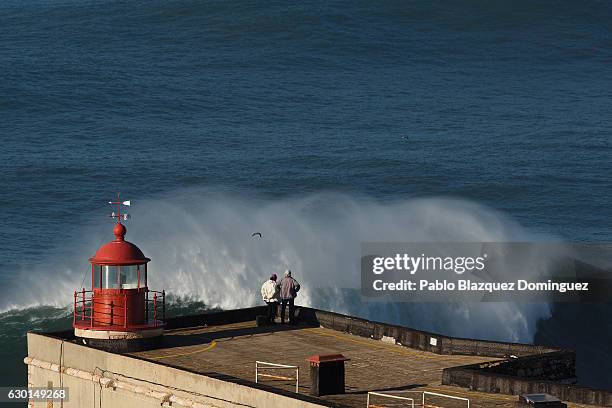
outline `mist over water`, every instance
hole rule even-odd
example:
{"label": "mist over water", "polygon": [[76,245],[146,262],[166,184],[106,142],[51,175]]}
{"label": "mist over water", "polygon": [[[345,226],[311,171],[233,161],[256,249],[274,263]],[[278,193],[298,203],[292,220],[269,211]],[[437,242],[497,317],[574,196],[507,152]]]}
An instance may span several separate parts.
{"label": "mist over water", "polygon": [[[493,242],[526,241],[538,238],[504,215],[476,203],[451,198],[427,198],[381,202],[367,197],[333,193],[322,193],[276,200],[216,192],[210,189],[193,189],[162,198],[137,201],[129,209],[133,217],[127,223],[127,240],[136,243],[152,261],[149,266],[149,286],[153,289],[165,289],[175,302],[201,301],[211,308],[232,309],[262,304],[259,291],[262,282],[273,272],[280,276],[285,269],[291,269],[302,286],[298,299],[301,304],[458,336],[528,342],[533,340],[537,319],[548,316],[549,306],[538,304],[477,304],[376,304],[360,300],[360,269],[361,243],[366,241],[395,242]],[[63,306],[70,304],[73,290],[78,289],[83,281],[86,289],[91,284],[87,260],[103,242],[113,240],[111,220],[88,228],[78,234],[82,239],[67,245],[75,251],[59,270],[36,270],[21,282],[22,288],[7,295],[3,308],[37,304]],[[44,265],[57,265],[56,260],[50,259]],[[252,236],[252,232],[261,232],[262,238]],[[27,303],[17,305],[20,299]]]}

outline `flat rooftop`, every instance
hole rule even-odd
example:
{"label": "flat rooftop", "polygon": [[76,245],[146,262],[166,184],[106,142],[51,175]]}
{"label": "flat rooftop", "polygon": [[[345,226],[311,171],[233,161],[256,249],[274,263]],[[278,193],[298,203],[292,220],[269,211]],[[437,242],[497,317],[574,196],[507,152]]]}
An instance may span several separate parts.
{"label": "flat rooftop", "polygon": [[[255,360],[299,366],[299,394],[310,395],[309,364],[306,359],[311,355],[340,353],[351,360],[346,363],[346,394],[318,397],[326,401],[349,407],[366,407],[367,391],[381,391],[385,392],[402,391],[402,395],[415,398],[420,403],[422,390],[469,398],[471,407],[514,407],[518,396],[483,393],[441,384],[443,368],[493,361],[497,357],[458,355],[442,355],[311,325],[257,327],[253,320],[226,324],[177,328],[166,330],[161,347],[151,350],[129,353],[127,354],[229,381],[255,382]],[[295,392],[295,382],[285,378],[295,376],[290,370],[272,373],[281,378],[261,378],[260,383],[289,392]],[[440,400],[432,397],[430,407],[465,407],[465,402]],[[380,406],[389,406],[390,400],[375,399],[371,400]],[[587,405],[568,404],[569,407],[583,407]]]}

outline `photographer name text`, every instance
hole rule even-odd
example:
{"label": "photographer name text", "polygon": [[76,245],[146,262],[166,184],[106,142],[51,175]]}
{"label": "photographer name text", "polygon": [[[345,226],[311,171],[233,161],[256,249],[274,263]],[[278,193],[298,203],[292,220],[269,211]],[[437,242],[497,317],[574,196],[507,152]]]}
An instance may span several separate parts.
{"label": "photographer name text", "polygon": [[444,291],[487,292],[491,293],[501,291],[522,291],[555,292],[564,293],[568,292],[585,291],[589,290],[589,282],[558,282],[550,280],[537,282],[533,282],[525,280],[519,280],[511,282],[478,282],[465,279],[461,279],[456,281],[442,280],[412,280],[404,279],[393,282],[386,282],[380,279],[373,280],[373,289],[378,292],[383,291],[419,291],[440,292]]}

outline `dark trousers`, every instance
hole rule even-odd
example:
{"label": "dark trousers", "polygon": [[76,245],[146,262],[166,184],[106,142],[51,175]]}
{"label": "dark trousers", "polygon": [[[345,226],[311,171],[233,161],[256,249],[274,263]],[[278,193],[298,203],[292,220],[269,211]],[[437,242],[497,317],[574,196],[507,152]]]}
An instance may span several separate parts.
{"label": "dark trousers", "polygon": [[268,305],[267,314],[267,318],[269,322],[274,322],[276,315],[277,306],[277,302],[268,302],[267,305]]}
{"label": "dark trousers", "polygon": [[281,322],[284,323],[285,319],[285,310],[287,305],[289,305],[289,322],[292,323],[294,322],[294,299],[282,299],[281,302]]}

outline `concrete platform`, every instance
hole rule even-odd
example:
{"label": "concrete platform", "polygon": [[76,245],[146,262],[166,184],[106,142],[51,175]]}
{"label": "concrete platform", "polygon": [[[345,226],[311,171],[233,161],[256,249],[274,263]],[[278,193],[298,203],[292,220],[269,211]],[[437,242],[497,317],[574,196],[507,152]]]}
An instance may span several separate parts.
{"label": "concrete platform", "polygon": [[[470,407],[514,407],[517,400],[516,396],[475,392],[460,388],[441,385],[442,369],[447,368],[496,360],[495,357],[479,356],[443,355],[413,349],[319,327],[307,326],[288,326],[256,327],[253,321],[202,327],[180,328],[166,331],[161,348],[129,354],[143,359],[209,376],[242,383],[255,381],[255,360],[299,366],[300,383],[298,393],[308,395],[310,391],[309,366],[306,360],[309,355],[339,353],[351,359],[346,365],[346,394],[319,397],[325,401],[348,407],[366,407],[367,391],[404,391],[402,395],[415,398],[420,403],[422,391],[430,391],[470,398]],[[261,383],[290,392],[295,392],[295,382],[283,378],[292,377],[293,372],[276,372],[280,378],[262,378]],[[465,401],[443,401],[434,397],[430,406],[465,407]],[[569,404],[570,408],[586,405]]]}
{"label": "concrete platform", "polygon": [[[166,320],[164,335],[147,344],[143,351],[124,352],[84,343],[70,330],[51,333],[28,333],[28,356],[23,360],[28,366],[28,385],[32,387],[59,384],[70,389],[70,401],[63,401],[64,408],[81,408],[97,401],[94,406],[105,408],[141,407],[240,408],[273,408],[366,407],[368,392],[398,393],[415,399],[415,407],[423,407],[421,398],[425,391],[470,399],[470,407],[517,407],[519,394],[548,393],[567,403],[569,407],[612,407],[612,391],[586,388],[572,383],[575,373],[575,352],[549,346],[511,343],[453,337],[306,307],[298,307],[298,318],[303,325],[256,327],[256,318],[266,312],[266,306],[174,317]],[[347,358],[345,393],[320,397],[310,397],[310,368],[306,358],[316,354],[341,354]],[[299,367],[300,381],[296,394],[294,371],[287,370],[268,372],[272,375],[255,384],[255,364],[256,360]],[[468,407],[466,401],[428,397],[425,407],[440,408]],[[370,401],[370,408],[409,406],[406,401],[386,400],[376,397]],[[45,401],[30,401],[29,406],[35,408],[47,406]]]}

